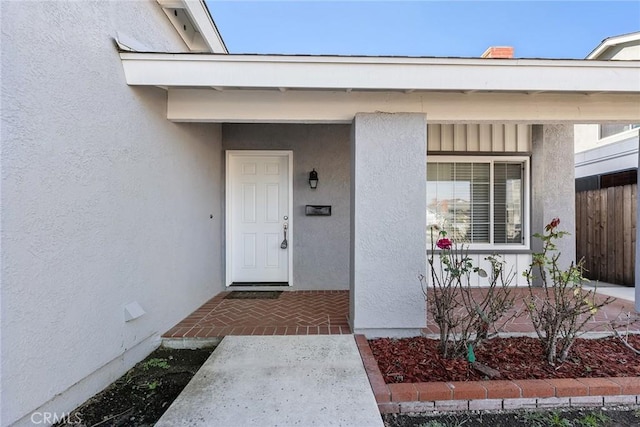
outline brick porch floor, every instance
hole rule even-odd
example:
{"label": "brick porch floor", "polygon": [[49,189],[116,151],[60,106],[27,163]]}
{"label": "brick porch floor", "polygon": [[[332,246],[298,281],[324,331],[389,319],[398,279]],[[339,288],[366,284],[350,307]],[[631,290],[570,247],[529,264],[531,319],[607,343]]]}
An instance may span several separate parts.
{"label": "brick porch floor", "polygon": [[[640,319],[639,315],[635,313],[634,302],[616,298],[613,302],[601,308],[589,322],[582,328],[586,332],[612,332],[610,325],[611,321],[623,318],[627,313],[631,313],[631,317],[634,321],[631,330],[636,331],[640,328]],[[510,318],[515,314],[517,316],[503,324],[500,320],[496,326],[500,327],[499,332],[508,333],[535,333],[525,305],[525,298],[529,297],[528,287],[519,287],[513,289],[515,300],[515,305],[505,316],[506,320]],[[427,317],[427,328],[423,330],[427,334],[439,334],[439,329],[432,320],[431,316]],[[484,292],[486,292],[486,288],[474,288],[472,292],[475,298],[479,299]],[[605,295],[596,294],[596,302],[603,302],[607,296]],[[534,290],[542,295],[544,291],[540,288]]]}
{"label": "brick porch floor", "polygon": [[224,299],[230,292],[222,292],[211,299],[193,313],[163,335],[164,338],[212,338],[230,335],[286,335],[351,334],[347,319],[349,308],[349,291],[285,291],[276,299]]}
{"label": "brick porch floor", "polygon": [[[190,315],[164,334],[162,338],[214,338],[229,335],[288,335],[351,334],[347,319],[349,308],[349,291],[285,291],[276,299],[224,299],[230,292],[223,292],[212,298]],[[640,323],[632,302],[619,299],[600,310],[584,329],[589,332],[612,332],[608,324],[620,315],[630,312],[635,320],[632,330],[638,330]],[[519,313],[518,317],[510,320],[501,328],[499,332],[512,333],[534,333],[533,329],[524,305],[524,299],[528,294],[527,288],[514,288],[516,306],[510,311]],[[422,331],[426,334],[438,334],[438,329],[428,314],[427,319],[427,327]],[[473,290],[477,295],[485,291],[482,287]],[[606,297],[598,294],[596,298],[601,301]]]}

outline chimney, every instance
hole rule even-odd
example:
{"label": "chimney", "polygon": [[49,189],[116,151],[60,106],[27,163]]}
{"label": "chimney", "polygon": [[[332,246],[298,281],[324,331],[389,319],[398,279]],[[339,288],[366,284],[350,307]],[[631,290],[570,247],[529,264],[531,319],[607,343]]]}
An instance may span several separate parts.
{"label": "chimney", "polygon": [[488,48],[481,56],[481,58],[513,58],[514,52],[514,48],[509,46],[493,46]]}

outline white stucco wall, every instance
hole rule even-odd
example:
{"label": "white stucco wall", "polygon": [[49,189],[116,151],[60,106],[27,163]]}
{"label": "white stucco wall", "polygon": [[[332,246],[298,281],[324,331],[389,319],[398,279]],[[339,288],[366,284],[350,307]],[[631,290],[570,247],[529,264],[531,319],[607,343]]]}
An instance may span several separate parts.
{"label": "white stucco wall", "polygon": [[[221,289],[221,138],[219,125],[174,124],[166,120],[166,92],[158,88],[128,88],[112,38],[120,30],[158,51],[186,49],[155,1],[1,2],[2,34],[2,151],[1,236],[2,424],[28,424],[33,411],[63,412],[69,410],[110,383],[159,344],[159,335]],[[131,322],[124,321],[124,306],[136,300],[147,313]]]}
{"label": "white stucco wall", "polygon": [[426,306],[418,276],[426,272],[426,236],[424,231],[426,222],[426,118],[424,114],[358,113],[353,124],[351,147],[351,223],[350,320],[353,333],[363,333],[369,337],[382,336],[417,336],[426,324]]}

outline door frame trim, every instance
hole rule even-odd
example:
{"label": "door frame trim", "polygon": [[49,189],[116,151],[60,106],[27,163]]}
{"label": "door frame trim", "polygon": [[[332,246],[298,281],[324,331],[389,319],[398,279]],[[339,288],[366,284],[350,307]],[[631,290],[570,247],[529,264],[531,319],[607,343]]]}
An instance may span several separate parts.
{"label": "door frame trim", "polygon": [[231,192],[232,177],[230,175],[230,163],[232,157],[257,156],[269,156],[286,157],[288,165],[288,174],[287,178],[288,184],[288,254],[288,281],[289,287],[293,287],[293,238],[294,234],[293,229],[293,150],[225,150],[225,198],[224,196],[225,207],[225,287],[229,287],[232,282],[232,254],[233,252],[231,242],[232,224],[230,196]]}

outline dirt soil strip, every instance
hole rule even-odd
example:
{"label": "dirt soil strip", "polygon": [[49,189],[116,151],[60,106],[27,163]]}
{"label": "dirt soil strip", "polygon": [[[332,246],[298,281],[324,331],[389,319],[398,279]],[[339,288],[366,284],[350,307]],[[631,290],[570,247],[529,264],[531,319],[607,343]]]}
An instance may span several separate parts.
{"label": "dirt soil strip", "polygon": [[106,427],[125,426],[153,426],[168,408],[211,354],[215,347],[192,350],[159,348],[105,389],[88,400],[69,415],[69,424],[59,423],[58,426],[75,425],[80,421],[81,425]]}

